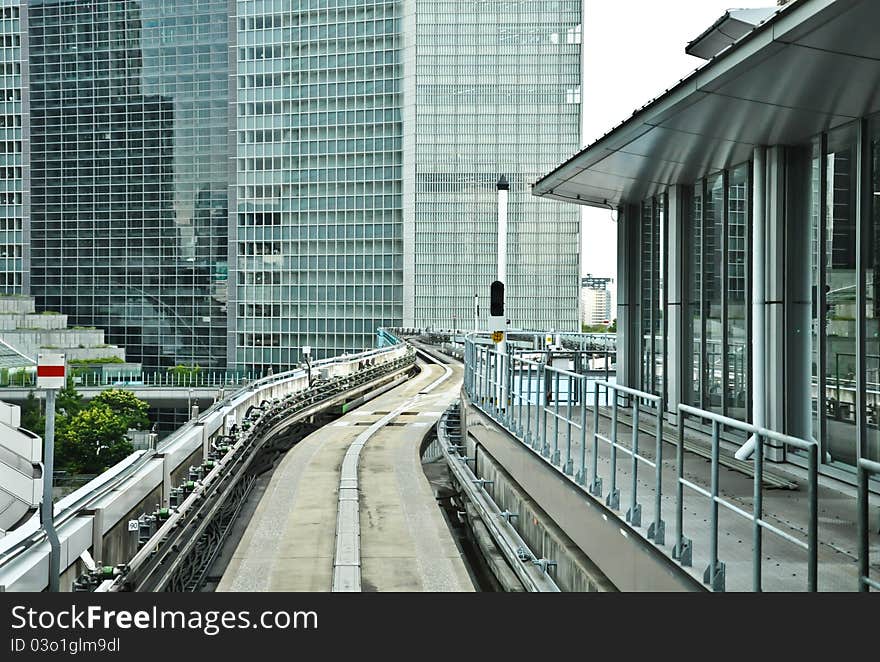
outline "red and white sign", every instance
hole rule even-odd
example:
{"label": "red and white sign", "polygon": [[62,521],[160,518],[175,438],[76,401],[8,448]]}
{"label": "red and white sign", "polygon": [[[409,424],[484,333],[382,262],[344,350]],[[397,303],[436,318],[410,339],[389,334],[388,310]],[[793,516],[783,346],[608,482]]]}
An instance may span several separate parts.
{"label": "red and white sign", "polygon": [[37,387],[44,389],[60,389],[65,386],[66,368],[65,358],[64,354],[50,353],[38,355],[37,370]]}

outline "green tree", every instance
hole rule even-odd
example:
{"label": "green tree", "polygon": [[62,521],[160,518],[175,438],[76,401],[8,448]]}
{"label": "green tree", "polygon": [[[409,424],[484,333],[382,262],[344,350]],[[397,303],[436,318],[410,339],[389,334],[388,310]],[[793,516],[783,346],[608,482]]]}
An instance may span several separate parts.
{"label": "green tree", "polygon": [[21,406],[21,427],[43,437],[45,433],[45,418],[41,413],[40,401],[35,396],[33,391],[30,391],[25,401]]}
{"label": "green tree", "polygon": [[167,367],[166,371],[171,375],[172,383],[181,384],[187,384],[195,382],[201,369],[199,365],[187,366],[182,364],[171,367]]}
{"label": "green tree", "polygon": [[124,420],[128,428],[132,428],[140,430],[146,429],[150,424],[148,414],[149,404],[137,398],[132,392],[119,389],[109,389],[103,391],[91,401],[90,407],[101,406],[106,406],[115,414]]}
{"label": "green tree", "polygon": [[67,378],[64,388],[59,390],[56,400],[56,419],[63,417],[71,418],[81,411],[85,408],[84,397],[75,389],[73,376],[72,375]]}
{"label": "green tree", "polygon": [[615,318],[612,323],[608,330],[608,331],[612,333],[616,333],[617,331],[617,318]]}
{"label": "green tree", "polygon": [[77,413],[56,430],[56,441],[60,464],[73,473],[100,473],[123,459],[133,451],[132,443],[125,436],[128,429],[128,421],[103,403],[92,403],[89,407]]}

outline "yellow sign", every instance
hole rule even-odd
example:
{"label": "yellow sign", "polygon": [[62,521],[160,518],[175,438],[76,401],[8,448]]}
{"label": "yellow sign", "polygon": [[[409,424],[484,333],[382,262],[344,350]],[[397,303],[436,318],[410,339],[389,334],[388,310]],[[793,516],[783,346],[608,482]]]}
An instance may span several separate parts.
{"label": "yellow sign", "polygon": [[501,331],[494,331],[492,334],[492,339],[495,344],[502,342],[504,338],[504,333]]}

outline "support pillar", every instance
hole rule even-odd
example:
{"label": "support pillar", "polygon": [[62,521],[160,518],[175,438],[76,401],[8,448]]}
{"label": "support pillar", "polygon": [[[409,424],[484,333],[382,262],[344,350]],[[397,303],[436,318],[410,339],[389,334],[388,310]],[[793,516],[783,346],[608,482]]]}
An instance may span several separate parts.
{"label": "support pillar", "polygon": [[664,343],[666,358],[664,369],[666,381],[666,411],[675,413],[679,403],[683,402],[684,390],[687,377],[683,369],[686,363],[683,354],[684,348],[683,337],[684,319],[683,315],[684,263],[682,244],[683,231],[687,201],[685,187],[676,186],[669,189],[666,225],[667,229],[666,253],[667,257],[663,281],[665,304],[663,311],[666,329],[666,337]]}

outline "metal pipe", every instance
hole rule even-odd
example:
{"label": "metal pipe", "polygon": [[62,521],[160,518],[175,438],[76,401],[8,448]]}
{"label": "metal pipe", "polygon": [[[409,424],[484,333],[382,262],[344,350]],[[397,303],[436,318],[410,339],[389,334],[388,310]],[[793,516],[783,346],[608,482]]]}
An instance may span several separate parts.
{"label": "metal pipe", "polygon": [[818,589],[818,473],[819,449],[818,444],[811,446],[809,454],[809,481],[808,496],[809,506],[808,539],[809,554],[808,563],[808,591],[815,593]]}
{"label": "metal pipe", "polygon": [[50,545],[48,588],[49,592],[59,592],[60,582],[60,542],[54,524],[53,487],[54,465],[54,441],[56,389],[50,387],[46,392],[46,413],[44,443],[43,472],[43,491],[41,507],[41,515],[43,527]]}
{"label": "metal pipe", "polygon": [[655,543],[661,545],[665,543],[665,537],[663,529],[662,512],[662,446],[663,442],[662,435],[662,431],[663,411],[658,406],[655,436],[655,502],[654,525],[653,530]]}
{"label": "metal pipe", "polygon": [[567,376],[568,384],[568,409],[566,443],[566,459],[564,467],[564,473],[571,474],[572,472],[571,445],[572,412],[571,399],[573,388],[572,378]]}
{"label": "metal pipe", "polygon": [[[765,366],[766,344],[765,301],[765,272],[766,174],[766,146],[755,146],[753,153],[753,166],[754,170],[752,200],[753,209],[752,218],[752,353],[752,422],[758,429],[766,425],[766,393]],[[756,435],[754,434],[736,451],[735,457],[740,460],[747,460],[754,450]]]}
{"label": "metal pipe", "polygon": [[598,407],[599,389],[600,385],[598,381],[594,383],[594,428],[593,441],[592,464],[592,473],[593,481],[591,490],[594,496],[601,496],[601,485],[598,474],[598,446],[599,424],[599,414]]}
{"label": "metal pipe", "polygon": [[[579,481],[582,485],[586,484],[586,427],[587,423],[586,418],[586,391],[587,385],[586,374],[581,377],[580,427],[581,460],[580,465]],[[594,407],[598,414],[598,409],[595,403]]]}
{"label": "metal pipe", "polygon": [[628,519],[633,526],[640,526],[640,521],[639,506],[637,498],[638,480],[638,447],[639,413],[640,409],[638,399],[633,399],[633,406],[632,434],[631,449],[632,473],[630,510]]}
{"label": "metal pipe", "polygon": [[857,519],[859,544],[858,549],[858,592],[869,592],[869,586],[866,581],[869,577],[870,568],[869,561],[869,552],[870,548],[869,533],[868,482],[868,470],[862,461],[857,461],[858,484],[857,489]]}
{"label": "metal pipe", "polygon": [[717,501],[719,484],[719,464],[720,436],[719,423],[713,420],[712,430],[711,470],[710,491],[711,495],[710,516],[710,555],[709,582],[714,591],[716,573],[718,568],[718,524],[719,506]]}
{"label": "metal pipe", "polygon": [[554,372],[553,384],[554,402],[554,439],[552,463],[555,465],[559,464],[559,408],[560,397],[559,386],[559,372]]}
{"label": "metal pipe", "polygon": [[762,554],[763,532],[760,522],[763,515],[763,493],[762,489],[763,471],[763,440],[761,434],[755,434],[756,442],[754,458],[753,501],[753,591],[762,592]]}
{"label": "metal pipe", "polygon": [[683,522],[683,485],[681,481],[683,477],[683,470],[684,462],[683,458],[684,436],[684,413],[680,404],[677,415],[678,440],[676,452],[676,542],[677,555],[680,561],[684,545]]}

